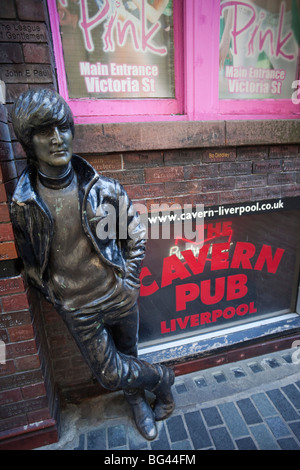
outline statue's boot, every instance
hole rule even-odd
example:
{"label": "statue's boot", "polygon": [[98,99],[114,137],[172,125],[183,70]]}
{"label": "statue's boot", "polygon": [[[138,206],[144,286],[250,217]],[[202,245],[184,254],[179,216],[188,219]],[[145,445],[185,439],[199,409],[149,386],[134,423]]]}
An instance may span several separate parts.
{"label": "statue's boot", "polygon": [[157,435],[157,431],[154,414],[150,406],[147,401],[143,390],[139,389],[135,389],[124,391],[124,395],[132,411],[133,417],[137,428],[143,437],[148,440],[153,440]]}
{"label": "statue's boot", "polygon": [[171,388],[175,380],[175,375],[173,370],[164,366],[157,365],[156,367],[159,369],[160,377],[159,381],[151,391],[156,395],[156,399],[153,408],[154,414],[156,421],[162,420],[167,418],[174,411],[175,405],[172,393]]}

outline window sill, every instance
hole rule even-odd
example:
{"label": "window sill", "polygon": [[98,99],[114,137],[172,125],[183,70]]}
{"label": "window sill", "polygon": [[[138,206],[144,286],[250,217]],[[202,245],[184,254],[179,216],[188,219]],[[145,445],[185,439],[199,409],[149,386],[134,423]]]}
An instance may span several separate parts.
{"label": "window sill", "polygon": [[278,120],[255,120],[201,121],[153,122],[147,122],[91,124],[77,124],[74,145],[74,151],[79,154],[106,153],[134,151],[144,151],[170,149],[233,146],[267,145],[290,144],[300,144],[300,119],[280,119]]}

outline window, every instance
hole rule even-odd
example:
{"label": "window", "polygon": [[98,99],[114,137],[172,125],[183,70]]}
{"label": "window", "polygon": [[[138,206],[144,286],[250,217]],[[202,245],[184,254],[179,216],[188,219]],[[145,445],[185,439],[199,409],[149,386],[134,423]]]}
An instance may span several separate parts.
{"label": "window", "polygon": [[[195,336],[226,328],[295,312],[297,295],[296,288],[299,276],[299,249],[300,211],[295,208],[299,202],[271,200],[261,202],[237,204],[233,206],[206,207],[203,213],[192,211],[196,218],[205,216],[203,243],[180,236],[163,239],[149,238],[147,244],[147,251],[141,274],[141,289],[139,302],[141,319],[140,340],[143,347]],[[153,226],[158,224],[163,225],[169,220],[177,220],[172,225],[181,223],[170,214],[149,218],[149,234],[153,234]],[[185,233],[184,224],[189,221],[184,217],[181,232]],[[169,233],[176,232],[174,228]]]}
{"label": "window", "polygon": [[299,117],[299,89],[300,0],[60,0],[48,0],[60,94],[69,102],[77,123],[164,120],[208,120],[249,119],[275,119]]}
{"label": "window", "polygon": [[182,57],[182,41],[180,37],[182,16],[182,2],[169,0],[134,0],[125,2],[113,0],[48,0],[60,92],[69,103],[76,117],[82,119],[97,120],[101,115],[101,123],[106,116],[132,117],[143,115],[174,115],[183,113],[183,102],[182,98],[183,82],[180,72]]}

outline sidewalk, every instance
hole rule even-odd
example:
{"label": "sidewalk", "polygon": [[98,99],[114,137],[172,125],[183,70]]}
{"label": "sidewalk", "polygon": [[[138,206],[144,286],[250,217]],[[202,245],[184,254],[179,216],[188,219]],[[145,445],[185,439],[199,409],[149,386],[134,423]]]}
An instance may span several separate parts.
{"label": "sidewalk", "polygon": [[300,450],[300,349],[290,349],[177,377],[173,388],[176,408],[171,417],[164,421],[158,423],[159,434],[155,440],[150,442],[143,439],[137,431],[122,393],[117,392],[84,401],[79,405],[70,405],[62,412],[61,435],[59,443],[43,447],[37,450],[146,450],[150,451],[159,450],[190,451],[204,449],[229,450]]}

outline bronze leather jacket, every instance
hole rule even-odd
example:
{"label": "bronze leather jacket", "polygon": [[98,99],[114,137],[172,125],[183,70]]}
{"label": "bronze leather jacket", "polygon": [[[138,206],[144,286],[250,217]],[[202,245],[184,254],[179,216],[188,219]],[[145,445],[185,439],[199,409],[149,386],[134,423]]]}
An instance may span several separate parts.
{"label": "bronze leather jacket", "polygon": [[[138,289],[140,285],[139,277],[142,263],[145,253],[145,228],[140,222],[139,217],[122,185],[115,180],[99,175],[90,164],[77,155],[73,155],[72,164],[77,176],[79,192],[80,212],[83,230],[93,245],[101,260],[111,266],[134,288]],[[40,290],[51,301],[51,294],[48,290],[47,283],[47,266],[50,253],[53,230],[53,222],[49,210],[44,202],[39,196],[36,190],[37,171],[35,165],[29,165],[22,174],[13,195],[11,205],[11,215],[18,251],[23,261],[25,273],[30,283]],[[105,215],[105,211],[98,210],[106,204],[110,204],[116,209],[116,238],[99,239],[96,232],[98,223]],[[118,239],[118,231],[120,220],[127,225],[126,230],[130,226],[134,233],[133,239],[129,237],[122,239]],[[122,231],[124,235],[124,226]]]}

